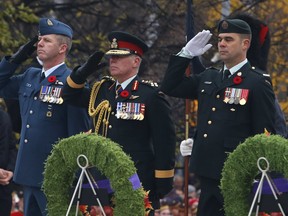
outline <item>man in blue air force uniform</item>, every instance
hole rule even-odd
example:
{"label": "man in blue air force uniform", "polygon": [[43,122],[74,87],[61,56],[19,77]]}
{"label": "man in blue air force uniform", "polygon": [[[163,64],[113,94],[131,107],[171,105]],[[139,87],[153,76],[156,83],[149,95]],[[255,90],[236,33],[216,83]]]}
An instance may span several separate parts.
{"label": "man in blue air force uniform", "polygon": [[[24,214],[28,216],[35,216],[46,215],[46,199],[44,194],[41,189],[43,179],[44,163],[52,149],[52,145],[59,139],[89,130],[90,122],[85,109],[69,106],[62,98],[62,89],[67,77],[71,71],[64,62],[67,55],[72,45],[72,29],[67,25],[57,20],[53,19],[41,18],[39,24],[39,36],[34,38],[22,47],[13,55],[4,57],[0,64],[0,94],[2,98],[19,99],[22,123],[21,130],[20,145],[14,175],[14,181],[23,186],[24,192]],[[29,67],[22,75],[13,75],[18,66],[30,56],[34,52],[37,39],[37,56],[43,65],[42,69]]]}

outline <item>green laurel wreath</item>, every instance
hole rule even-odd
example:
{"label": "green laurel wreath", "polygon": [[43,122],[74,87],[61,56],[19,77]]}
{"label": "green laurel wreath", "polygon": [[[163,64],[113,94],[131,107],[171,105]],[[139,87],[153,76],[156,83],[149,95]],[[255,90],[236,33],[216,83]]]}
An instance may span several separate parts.
{"label": "green laurel wreath", "polygon": [[[270,167],[269,171],[275,171],[284,175],[285,178],[288,178],[288,140],[278,135],[271,135],[261,134],[248,138],[231,153],[225,163],[222,171],[221,188],[224,199],[224,208],[227,216],[243,215],[247,215],[250,209],[250,204],[248,202],[248,196],[251,191],[253,180],[259,172],[257,165],[257,158],[264,157],[268,160]],[[264,169],[266,164],[262,164]]]}
{"label": "green laurel wreath", "polygon": [[[77,164],[77,157],[81,154],[85,155],[88,159],[89,165],[97,167],[99,171],[103,173],[110,181],[111,186],[114,191],[114,200],[115,207],[113,211],[115,216],[133,216],[137,215],[141,216],[145,216],[144,197],[144,190],[142,187],[136,190],[133,190],[132,185],[129,179],[132,175],[136,173],[136,169],[130,157],[125,154],[119,145],[107,138],[99,136],[95,134],[79,134],[61,140],[56,144],[54,146],[51,154],[46,161],[44,175],[43,190],[47,197],[47,207],[49,216],[53,216],[66,215],[66,212],[70,203],[69,191],[72,186],[76,171],[80,169]],[[74,206],[71,210],[69,215],[75,215],[75,209]]]}

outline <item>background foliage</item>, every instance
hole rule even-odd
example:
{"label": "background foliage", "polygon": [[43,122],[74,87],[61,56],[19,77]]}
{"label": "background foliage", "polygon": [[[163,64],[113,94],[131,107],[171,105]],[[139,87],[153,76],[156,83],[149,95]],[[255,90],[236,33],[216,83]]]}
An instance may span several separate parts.
{"label": "background foliage", "polygon": [[[74,31],[74,43],[67,62],[70,68],[82,63],[96,50],[106,51],[109,46],[106,36],[111,30],[123,30],[137,35],[145,40],[151,48],[145,56],[140,75],[145,79],[151,79],[157,82],[161,82],[167,66],[170,55],[178,52],[186,42],[186,8],[187,0],[92,0],[12,0],[2,0],[0,6],[0,56],[11,54],[22,44],[37,34],[38,18],[43,17],[54,17],[71,25]],[[273,78],[274,87],[283,110],[288,118],[288,105],[287,94],[288,42],[287,36],[288,30],[288,4],[286,0],[275,1],[271,0],[233,0],[229,1],[219,0],[209,0],[205,1],[193,0],[193,16],[195,32],[205,29],[211,30],[214,34],[212,41],[216,45],[216,27],[219,20],[227,15],[239,12],[247,12],[256,16],[268,24],[272,40],[268,66],[268,71]],[[179,141],[184,139],[185,101],[173,98],[168,98],[171,102]],[[211,60],[216,51],[217,45],[200,59],[207,66],[212,65]],[[191,106],[194,115],[190,115],[191,134],[196,121],[195,112],[195,106]]]}

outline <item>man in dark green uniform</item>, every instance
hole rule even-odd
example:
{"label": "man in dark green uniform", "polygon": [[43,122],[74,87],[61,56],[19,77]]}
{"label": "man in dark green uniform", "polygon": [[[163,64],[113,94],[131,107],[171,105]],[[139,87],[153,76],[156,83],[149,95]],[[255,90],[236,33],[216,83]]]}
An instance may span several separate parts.
{"label": "man in dark green uniform", "polygon": [[[147,51],[148,47],[142,40],[137,37],[124,32],[111,32],[108,37],[112,45],[106,55],[109,59],[109,66],[111,77],[105,77],[100,81],[95,83],[92,89],[83,87],[87,77],[94,71],[104,54],[100,52],[95,52],[82,67],[75,68],[72,73],[67,79],[67,83],[64,87],[64,100],[75,105],[87,107],[89,114],[94,120],[95,132],[109,138],[122,146],[124,151],[131,157],[135,164],[139,178],[145,190],[150,191],[149,198],[152,203],[154,209],[159,208],[159,199],[172,190],[174,172],[175,152],[175,145],[176,141],[174,124],[171,118],[171,114],[170,107],[163,93],[159,92],[157,84],[150,81],[143,81],[137,76],[142,59],[142,55]],[[100,115],[102,110],[103,116]]]}
{"label": "man in dark green uniform", "polygon": [[223,67],[220,71],[211,67],[198,75],[185,76],[185,71],[192,58],[195,56],[201,55],[213,45],[207,44],[211,37],[210,32],[205,30],[199,33],[187,43],[185,47],[175,56],[171,56],[170,62],[162,84],[161,90],[168,95],[176,97],[198,99],[198,121],[190,163],[191,171],[195,173],[200,177],[201,183],[201,193],[198,210],[198,216],[224,216],[223,199],[219,189],[222,168],[228,154],[233,151],[236,147],[248,137],[257,134],[262,133],[266,130],[275,134],[274,118],[275,116],[275,106],[274,102],[275,98],[272,87],[270,78],[266,77],[260,72],[252,68],[246,57],[250,45],[251,37],[251,29],[247,23],[238,19],[227,19],[220,22],[218,28],[218,49],[220,57],[223,62]]}

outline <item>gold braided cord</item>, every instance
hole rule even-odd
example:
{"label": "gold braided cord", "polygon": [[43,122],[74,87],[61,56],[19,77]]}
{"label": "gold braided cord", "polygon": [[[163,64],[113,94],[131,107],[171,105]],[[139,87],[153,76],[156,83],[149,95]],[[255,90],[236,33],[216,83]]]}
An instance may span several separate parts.
{"label": "gold braided cord", "polygon": [[111,108],[109,101],[107,100],[102,101],[95,109],[95,104],[98,93],[101,86],[105,81],[106,80],[102,80],[100,81],[95,83],[93,86],[91,91],[89,104],[88,111],[89,116],[91,116],[93,120],[93,122],[95,129],[95,133],[99,134],[98,133],[102,122],[102,133],[101,135],[105,137],[107,136],[107,132],[109,123],[110,114],[112,109]]}

